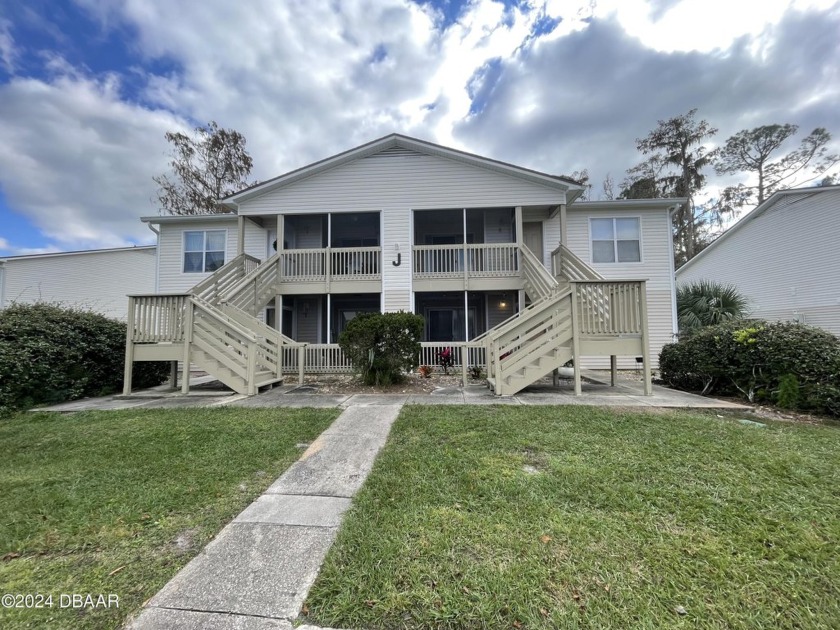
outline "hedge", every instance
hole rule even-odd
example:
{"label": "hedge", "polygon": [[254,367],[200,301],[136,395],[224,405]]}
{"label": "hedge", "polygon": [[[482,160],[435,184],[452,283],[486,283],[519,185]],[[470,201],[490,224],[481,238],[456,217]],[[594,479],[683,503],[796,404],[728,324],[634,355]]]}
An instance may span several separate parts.
{"label": "hedge", "polygon": [[[123,383],[126,324],[93,312],[46,303],[17,304],[0,311],[0,413],[89,396],[105,395],[121,390]],[[134,364],[133,385],[139,388],[157,385],[165,380],[169,367],[168,362],[143,362]]]}
{"label": "hedge", "polygon": [[784,407],[840,415],[840,339],[822,329],[797,323],[780,322],[770,323],[759,320],[740,320],[703,328],[686,335],[677,343],[664,346],[659,358],[662,381],[674,388],[718,395],[739,395],[751,402],[770,402]]}

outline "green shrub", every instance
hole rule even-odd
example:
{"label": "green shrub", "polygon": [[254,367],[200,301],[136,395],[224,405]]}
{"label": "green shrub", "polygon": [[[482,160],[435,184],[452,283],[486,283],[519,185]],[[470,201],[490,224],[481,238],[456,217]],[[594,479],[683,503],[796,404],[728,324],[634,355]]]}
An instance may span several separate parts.
{"label": "green shrub", "polygon": [[666,345],[660,355],[661,379],[674,388],[711,394],[740,395],[750,401],[773,399],[800,409],[837,414],[840,377],[840,339],[821,329],[795,323],[778,322],[772,323],[744,320],[697,329],[682,337],[678,343]]}
{"label": "green shrub", "polygon": [[775,398],[777,405],[782,408],[789,409],[795,409],[799,407],[799,383],[796,374],[786,374],[780,379],[778,391]]}
{"label": "green shrub", "polygon": [[401,382],[405,378],[404,373],[417,367],[419,362],[420,342],[424,327],[424,321],[421,316],[403,312],[394,313],[372,313],[360,314],[350,321],[339,337],[339,345],[368,385],[384,385]]}
{"label": "green shrub", "polygon": [[[27,408],[38,404],[55,403],[87,396],[105,395],[121,390],[123,381],[126,325],[93,312],[43,303],[27,305],[14,305],[0,312],[0,410]],[[162,383],[168,372],[168,362],[135,363],[133,378],[135,387],[147,387]]]}

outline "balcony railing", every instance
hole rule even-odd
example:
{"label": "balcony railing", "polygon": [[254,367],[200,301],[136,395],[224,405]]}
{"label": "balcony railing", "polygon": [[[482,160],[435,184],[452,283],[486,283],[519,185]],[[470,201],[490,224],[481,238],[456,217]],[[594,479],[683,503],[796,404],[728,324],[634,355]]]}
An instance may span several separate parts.
{"label": "balcony railing", "polygon": [[311,282],[373,280],[381,280],[381,247],[356,247],[354,248],[320,248],[283,250],[280,255],[281,282]]}
{"label": "balcony railing", "polygon": [[414,245],[414,278],[421,279],[458,278],[468,277],[475,278],[514,277],[519,275],[519,255],[517,243],[500,243],[496,244],[434,245]]}

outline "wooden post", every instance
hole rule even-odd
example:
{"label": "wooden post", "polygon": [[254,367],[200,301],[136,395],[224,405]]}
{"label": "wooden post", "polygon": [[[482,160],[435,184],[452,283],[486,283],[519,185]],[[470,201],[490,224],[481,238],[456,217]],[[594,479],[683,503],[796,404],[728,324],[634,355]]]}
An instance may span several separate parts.
{"label": "wooden post", "polygon": [[552,372],[552,379],[553,387],[559,387],[559,371],[556,367]]}
{"label": "wooden post", "polygon": [[257,394],[256,377],[257,341],[249,341],[248,344],[247,369],[246,374],[246,388],[248,395],[253,395]]}
{"label": "wooden post", "polygon": [[568,246],[567,227],[567,207],[565,203],[560,204],[560,210],[559,214],[561,225],[561,244]]}
{"label": "wooden post", "polygon": [[616,355],[610,355],[610,360],[611,382],[611,386],[614,387],[616,386],[617,374],[617,359]]}
{"label": "wooden post", "polygon": [[305,345],[300,345],[298,352],[298,384],[303,386],[304,380],[304,372],[305,350]]}
{"label": "wooden post", "polygon": [[132,380],[134,353],[134,345],[133,340],[135,321],[135,297],[128,296],[129,301],[127,319],[126,342],[123,395],[130,395],[132,387]]}
{"label": "wooden post", "polygon": [[468,356],[468,349],[466,344],[460,346],[461,369],[462,375],[462,387],[467,387]]}
{"label": "wooden post", "polygon": [[189,394],[191,351],[191,346],[193,333],[194,304],[191,298],[187,297],[185,304],[184,343],[182,362],[183,362],[182,373],[182,394]]}
{"label": "wooden post", "polygon": [[244,254],[244,243],[245,221],[245,216],[238,216],[237,219],[238,232],[237,237],[237,256]]}
{"label": "wooden post", "polygon": [[330,283],[332,271],[331,266],[331,248],[327,247],[324,251],[325,259],[325,289],[326,293],[330,293]]}
{"label": "wooden post", "polygon": [[571,301],[572,299],[571,312],[573,337],[572,338],[572,345],[574,368],[574,392],[577,397],[582,394],[581,376],[580,337],[580,324],[578,316],[578,304],[577,285],[572,283]]}
{"label": "wooden post", "polygon": [[644,395],[649,396],[653,395],[652,386],[649,334],[647,301],[646,296],[646,281],[640,281],[640,315],[642,327],[643,372],[644,384]]}
{"label": "wooden post", "polygon": [[178,361],[170,361],[170,378],[169,376],[170,383],[170,387],[174,389],[178,388],[177,377],[178,373],[177,366]]}

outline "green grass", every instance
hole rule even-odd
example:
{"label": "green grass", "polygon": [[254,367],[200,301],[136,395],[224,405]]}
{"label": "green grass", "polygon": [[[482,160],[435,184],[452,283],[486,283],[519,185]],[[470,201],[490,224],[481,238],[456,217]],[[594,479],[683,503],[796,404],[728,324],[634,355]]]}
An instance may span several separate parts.
{"label": "green grass", "polygon": [[[770,424],[767,428],[746,427],[727,418],[678,412],[654,415],[584,407],[405,407],[365,487],[357,497],[306,604],[312,621],[336,627],[394,628],[840,628],[840,432],[837,427]],[[537,474],[525,473],[523,466],[535,466]]]}
{"label": "green grass", "polygon": [[[296,444],[313,440],[336,416],[339,410],[308,410],[186,409],[78,413],[72,415],[23,413],[0,422],[0,557],[1,593],[37,593],[54,595],[54,608],[26,610],[0,608],[0,628],[114,628],[152,596],[227,523],[302,454]],[[59,608],[61,593],[117,594],[120,607],[82,611]]]}

